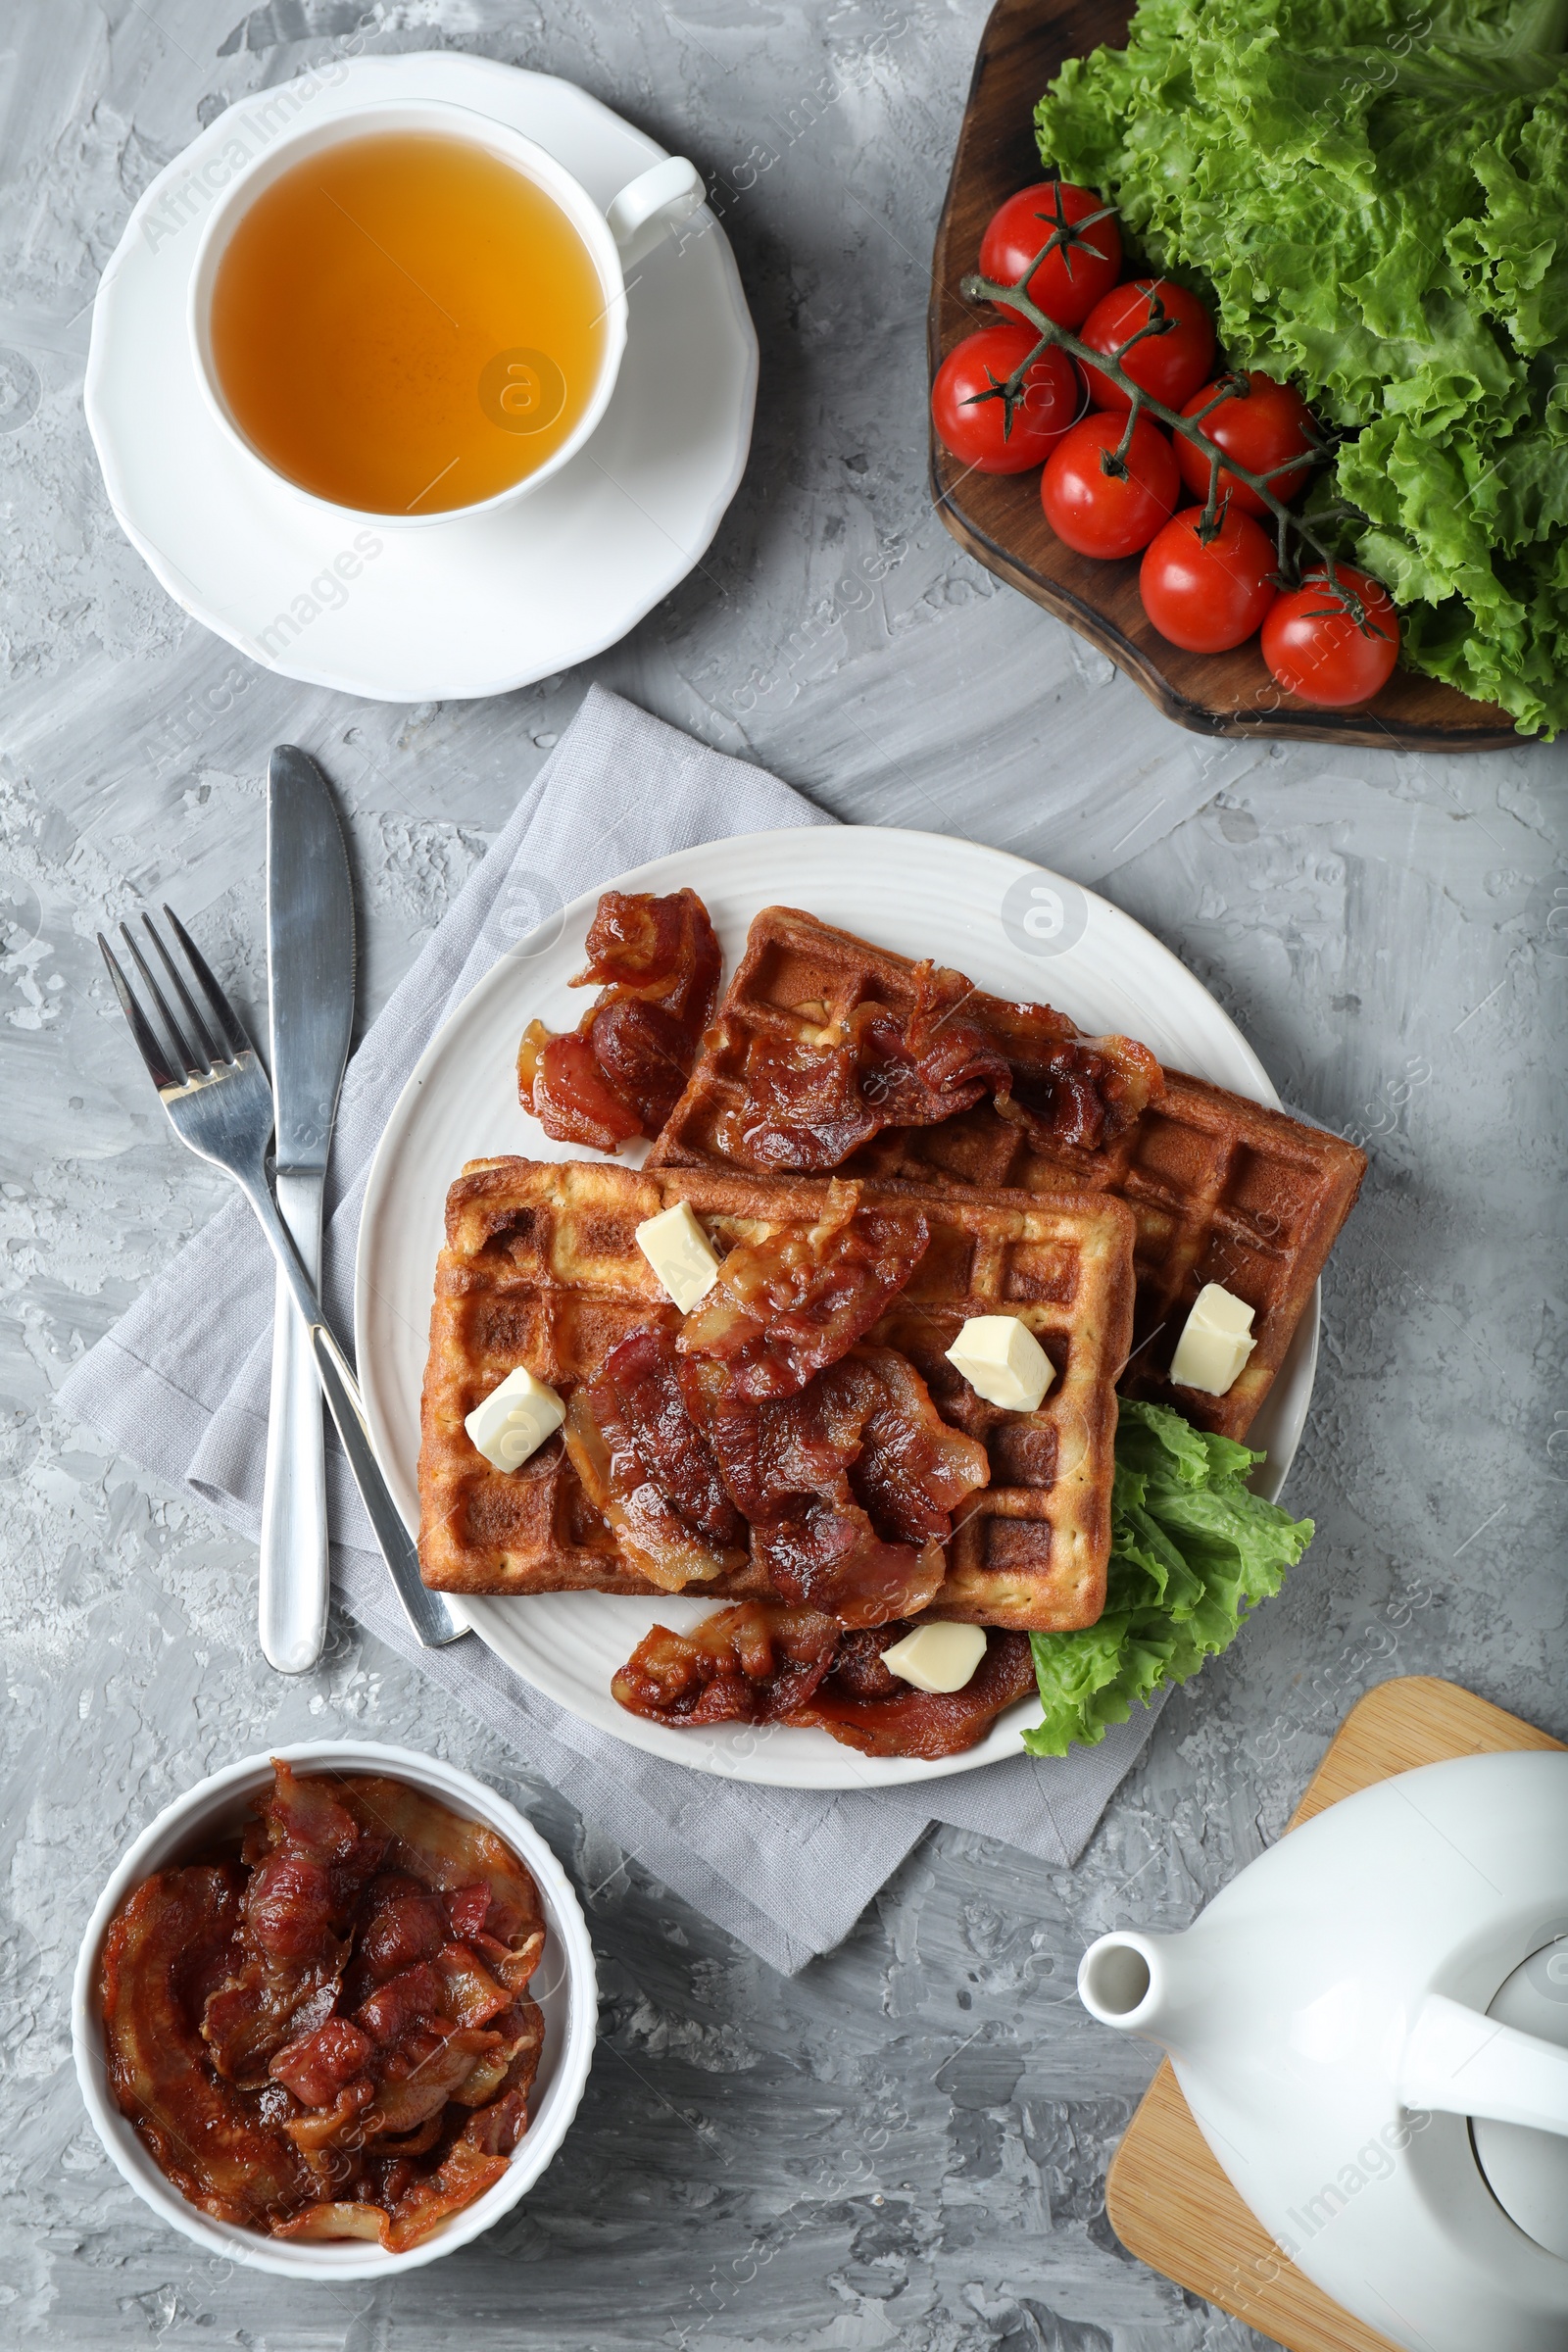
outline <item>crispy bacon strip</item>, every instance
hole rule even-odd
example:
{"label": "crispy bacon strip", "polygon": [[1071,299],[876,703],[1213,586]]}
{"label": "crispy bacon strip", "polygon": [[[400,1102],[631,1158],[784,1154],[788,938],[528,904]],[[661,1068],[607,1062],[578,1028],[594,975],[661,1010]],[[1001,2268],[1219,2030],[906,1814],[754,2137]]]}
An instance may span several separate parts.
{"label": "crispy bacon strip", "polygon": [[362,1899],[354,1956],[342,1980],[346,2006],[356,2008],[379,1985],[418,1962],[431,1959],[448,1938],[446,1915],[439,1897],[407,1872],[380,1872],[372,1879]]}
{"label": "crispy bacon strip", "polygon": [[759,1168],[828,1170],[886,1127],[934,1124],[969,1108],[1008,1080],[1006,1058],[969,1007],[974,988],[961,974],[926,961],[915,969],[916,1004],[906,1017],[877,1001],[862,1002],[840,1023],[802,1028],[795,1037],[756,1036],[748,1048],[745,1105],[732,1120],[728,1146],[743,1163]]}
{"label": "crispy bacon strip", "polygon": [[1064,1144],[1095,1152],[1120,1135],[1163,1090],[1163,1075],[1156,1057],[1146,1047],[1120,1036],[1086,1037],[1051,1007],[1023,1004],[992,1006],[988,1024],[1007,1058],[1009,1081],[995,1092],[998,1114],[1021,1126],[1045,1149]]}
{"label": "crispy bacon strip", "polygon": [[1162,1089],[1162,1072],[1150,1050],[1123,1037],[1087,1037],[1051,1006],[982,997],[962,974],[923,961],[914,972],[915,1002],[904,1014],[873,999],[858,1004],[842,1021],[814,1024],[805,1016],[794,1034],[756,1033],[747,1046],[744,1102],[722,1117],[720,1142],[728,1157],[758,1169],[822,1171],[836,1167],[884,1129],[939,1124],[991,1096],[1000,1114],[1024,1127],[1039,1145],[1100,1150],[1130,1126]]}
{"label": "crispy bacon strip", "polygon": [[832,1672],[792,1720],[820,1727],[839,1740],[871,1755],[939,1759],[971,1747],[988,1733],[998,1715],[1036,1689],[1033,1657],[1027,1634],[996,1628],[988,1630],[986,1654],[968,1684],[955,1693],[922,1693],[894,1676],[881,1664],[882,1654],[910,1625],[844,1635]]}
{"label": "crispy bacon strip", "polygon": [[646,1467],[616,1395],[610,1384],[598,1381],[571,1394],[563,1435],[567,1454],[589,1498],[606,1518],[630,1565],[650,1581],[670,1592],[710,1580],[746,1560],[743,1546],[718,1547],[683,1518]]}
{"label": "crispy bacon strip", "polygon": [[771,1520],[754,1528],[754,1544],[773,1586],[789,1602],[828,1610],[842,1626],[877,1626],[928,1605],[941,1586],[946,1568],[941,1545],[933,1542],[917,1546],[879,1539],[863,1509],[849,1496],[802,1496]]}
{"label": "crispy bacon strip", "polygon": [[285,2045],[315,2031],[333,2011],[348,1951],[350,1929],[365,1882],[380,1861],[385,1839],[365,1835],[322,1779],[296,1777],[286,1763],[275,1764],[273,1788],[259,1802],[243,1854],[254,1867],[245,1888],[235,1968],[206,2002],[201,2028],[219,2074],[250,2087],[267,2082],[270,2059]]}
{"label": "crispy bacon strip", "polygon": [[930,1230],[917,1210],[905,1214],[860,1209],[860,1187],[834,1180],[816,1226],[783,1226],[764,1240],[730,1250],[709,1294],[686,1319],[676,1345],[681,1356],[710,1356],[721,1365],[731,1394],[753,1400],[789,1396],[803,1387],[812,1374],[842,1357],[903,1289],[927,1248]]}
{"label": "crispy bacon strip", "polygon": [[340,2016],[332,2016],[311,2033],[289,2043],[272,2058],[269,2071],[272,2080],[282,2082],[304,2105],[319,2108],[332,2106],[345,2085],[363,2074],[373,2047],[372,2039],[360,2028]]}
{"label": "crispy bacon strip", "polygon": [[466,1820],[403,1782],[378,1776],[347,1776],[333,1783],[334,1793],[365,1830],[388,1840],[387,1860],[439,1896],[482,1883],[491,1890],[486,1933],[509,1948],[529,1974],[543,1950],[545,1924],[537,1889],[531,1875],[496,1833],[479,1822]]}
{"label": "crispy bacon strip", "polygon": [[705,1433],[692,1418],[682,1392],[673,1331],[662,1324],[632,1334],[612,1350],[597,1377],[571,1396],[564,1434],[565,1448],[590,1498],[608,1519],[631,1564],[651,1581],[671,1592],[745,1565],[746,1532]]}
{"label": "crispy bacon strip", "polygon": [[192,2018],[204,1978],[226,1962],[240,1930],[243,1881],[236,1868],[226,1866],[163,1872],[141,1883],[112,1923],[105,1942],[99,1983],[111,2088],[160,2168],[189,2201],[220,2219],[262,2227],[309,2191],[309,2179],[290,2145],[263,2123],[257,2101],[215,2073]]}
{"label": "crispy bacon strip", "polygon": [[536,1020],[528,1025],[518,1054],[519,1098],[554,1139],[612,1152],[633,1136],[657,1136],[686,1083],[716,1000],[721,961],[716,936],[698,894],[685,889],[667,897],[611,892],[602,895],[586,943],[588,961],[571,986],[600,985],[601,991],[574,1032],[554,1035]]}
{"label": "crispy bacon strip", "polygon": [[612,1420],[621,1429],[644,1469],[683,1520],[716,1544],[730,1547],[745,1542],[741,1516],[725,1488],[719,1465],[703,1431],[692,1418],[680,1383],[680,1362],[673,1331],[663,1326],[632,1334],[612,1350],[587,1392],[601,1427],[608,1433]]}
{"label": "crispy bacon strip", "polygon": [[612,1693],[621,1707],[644,1717],[678,1725],[709,1725],[726,1721],[764,1722],[787,1720],[793,1708],[805,1702],[829,1669],[842,1632],[835,1620],[817,1611],[751,1602],[716,1611],[684,1636],[656,1625],[612,1681]]}
{"label": "crispy bacon strip", "polygon": [[851,1487],[880,1532],[907,1543],[946,1542],[953,1532],[951,1515],[970,1494],[990,1483],[990,1462],[984,1445],[945,1423],[933,1403],[922,1378],[906,1358],[893,1348],[861,1345],[833,1375],[867,1400],[861,1449],[849,1471]]}
{"label": "crispy bacon strip", "polygon": [[816,1612],[752,1601],[714,1612],[684,1636],[656,1625],[612,1681],[615,1700],[629,1711],[679,1728],[732,1721],[815,1726],[868,1754],[937,1758],[959,1752],[982,1739],[998,1715],[1034,1687],[1032,1656],[1027,1635],[992,1629],[984,1657],[967,1687],[953,1694],[920,1693],[889,1673],[881,1656],[919,1620],[899,1620],[870,1631],[848,1632]]}
{"label": "crispy bacon strip", "polygon": [[925,1606],[941,1585],[951,1510],[990,1477],[985,1447],[941,1421],[916,1371],[891,1348],[860,1348],[817,1374],[797,1395],[753,1402],[729,1386],[727,1365],[698,1358],[689,1362],[685,1384],[696,1413],[704,1420],[730,1493],[751,1524],[754,1548],[785,1600],[856,1626],[876,1625]]}

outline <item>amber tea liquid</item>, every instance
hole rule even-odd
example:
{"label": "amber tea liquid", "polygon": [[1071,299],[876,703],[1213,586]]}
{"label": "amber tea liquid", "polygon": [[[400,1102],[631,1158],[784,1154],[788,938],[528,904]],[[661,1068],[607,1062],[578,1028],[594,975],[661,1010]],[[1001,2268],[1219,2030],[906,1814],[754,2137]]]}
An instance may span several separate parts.
{"label": "amber tea liquid", "polygon": [[573,432],[597,386],[605,352],[604,291],[591,255],[564,210],[526,175],[480,146],[441,133],[396,131],[352,138],[292,166],[256,199],[234,232],[217,270],[210,317],[214,364],[234,420],[275,470],[320,498],[370,513],[424,514],[469,506],[508,489],[537,468]]}

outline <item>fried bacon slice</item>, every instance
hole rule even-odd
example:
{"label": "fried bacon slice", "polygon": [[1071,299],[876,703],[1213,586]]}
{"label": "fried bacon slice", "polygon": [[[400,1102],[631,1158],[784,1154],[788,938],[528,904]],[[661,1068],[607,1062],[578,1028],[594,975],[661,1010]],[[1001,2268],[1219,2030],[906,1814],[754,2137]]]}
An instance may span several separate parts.
{"label": "fried bacon slice", "polygon": [[115,1917],[105,1939],[99,1982],[110,2083],[116,2099],[162,2171],[190,2202],[219,2219],[264,2228],[309,2193],[309,2177],[288,2141],[264,2124],[258,2101],[216,2073],[196,2025],[208,1980],[227,1968],[240,1928],[244,1879],[236,1867],[221,1866],[162,1872],[141,1883]]}
{"label": "fried bacon slice", "polygon": [[951,1508],[990,1475],[984,1448],[941,1421],[917,1373],[894,1350],[860,1348],[859,1339],[907,1280],[929,1242],[922,1216],[860,1209],[860,1187],[834,1181],[817,1224],[786,1226],[730,1250],[711,1291],[678,1329],[665,1319],[630,1334],[568,1400],[564,1443],[587,1496],[607,1519],[631,1566],[668,1592],[744,1567],[748,1547],[785,1599],[862,1627],[925,1606],[942,1581]]}
{"label": "fried bacon slice", "polygon": [[1125,1131],[1163,1090],[1163,1072],[1150,1049],[1120,1036],[1086,1037],[1064,1016],[1044,1005],[991,1004],[988,1012],[989,1028],[1007,1058],[1009,1082],[995,1093],[998,1114],[1021,1126],[1042,1149],[1066,1145],[1097,1151]]}
{"label": "fried bacon slice", "polygon": [[323,1780],[298,1777],[281,1761],[274,1766],[274,1787],[257,1803],[257,1820],[245,1838],[244,1860],[254,1866],[244,1891],[235,1968],[206,2001],[201,2028],[218,2073],[252,2088],[267,2082],[273,2054],[315,2030],[332,2013],[349,1950],[349,1934],[364,1885],[382,1857],[385,1839],[363,1833]]}
{"label": "fried bacon slice", "polygon": [[934,1124],[969,1108],[1009,1081],[1005,1057],[970,1007],[976,992],[962,974],[927,961],[915,968],[916,1004],[906,1016],[872,999],[856,1005],[844,1021],[803,1031],[794,1038],[757,1035],[747,1051],[745,1106],[739,1114],[736,1156],[755,1168],[829,1170],[886,1127]]}
{"label": "fried bacon slice", "polygon": [[273,2230],[274,2236],[311,2241],[355,2238],[379,2241],[388,2251],[403,2252],[426,2240],[446,2219],[474,2201],[507,2173],[507,2154],[489,2151],[460,2137],[431,2175],[415,2177],[389,2211],[377,2203],[337,2201],[313,2204]]}
{"label": "fried bacon slice", "polygon": [[842,1638],[832,1671],[793,1720],[826,1730],[839,1740],[871,1755],[938,1759],[966,1750],[986,1735],[999,1714],[1036,1689],[1032,1649],[1026,1633],[999,1628],[988,1629],[986,1653],[967,1685],[954,1693],[922,1693],[891,1674],[881,1661],[884,1650],[913,1626],[904,1623],[870,1633],[848,1633]]}
{"label": "fried bacon slice", "polygon": [[571,1394],[564,1433],[567,1453],[590,1499],[608,1520],[632,1567],[664,1590],[677,1591],[745,1564],[745,1530],[705,1433],[693,1420],[683,1397],[673,1333],[662,1326],[632,1334],[612,1350],[595,1379]]}
{"label": "fried bacon slice", "polygon": [[334,1793],[367,1833],[387,1840],[386,1859],[440,1898],[462,1891],[471,1900],[471,1890],[480,1883],[490,1889],[484,1933],[508,1949],[517,1975],[502,1980],[518,1991],[537,1966],[546,1939],[544,1918],[533,1877],[495,1832],[479,1822],[465,1819],[403,1782],[379,1776],[348,1776],[333,1782]]}
{"label": "fried bacon slice", "polygon": [[788,1720],[792,1709],[806,1701],[829,1669],[842,1630],[834,1619],[818,1611],[753,1602],[717,1610],[684,1636],[657,1624],[612,1680],[612,1695],[625,1710],[654,1720],[686,1726],[737,1721],[760,1723]]}
{"label": "fried bacon slice", "polygon": [[716,1002],[721,960],[717,940],[701,898],[687,888],[668,896],[605,892],[585,940],[588,961],[571,986],[599,985],[601,992],[574,1031],[556,1035],[535,1020],[524,1033],[517,1063],[519,1098],[554,1139],[612,1152],[634,1136],[656,1137],[683,1089]]}
{"label": "fried bacon slice", "polygon": [[447,1915],[439,1896],[409,1873],[383,1870],[374,1876],[362,1898],[353,1959],[343,1977],[344,1999],[350,2008],[358,2007],[375,1988],[416,1963],[433,1958],[449,1937]]}
{"label": "fried bacon slice", "polygon": [[903,1013],[876,1000],[861,1001],[841,1021],[804,1022],[793,1035],[757,1032],[747,1047],[744,1101],[721,1119],[723,1150],[742,1164],[763,1170],[822,1171],[834,1168],[884,1129],[935,1125],[974,1106],[989,1094],[1000,1114],[1024,1127],[1041,1147],[1070,1145],[1093,1152],[1121,1134],[1162,1089],[1162,1073],[1152,1053],[1125,1037],[1085,1037],[1070,1019],[1049,1006],[983,997],[961,973],[925,961],[914,967],[914,1004]]}
{"label": "fried bacon slice", "polygon": [[310,2033],[295,2039],[272,2057],[269,2071],[271,2079],[284,2084],[305,2107],[327,2108],[334,2106],[340,2093],[351,2082],[363,2076],[374,2044],[368,2034],[343,2017],[334,2015]]}
{"label": "fried bacon slice", "polygon": [[687,1366],[686,1387],[696,1414],[703,1419],[732,1495],[750,1523],[754,1548],[785,1600],[855,1626],[877,1625],[927,1605],[941,1584],[952,1510],[990,1478],[985,1446],[942,1422],[917,1372],[892,1348],[860,1347],[815,1375],[796,1395],[755,1402],[733,1393],[724,1364],[694,1358]]}
{"label": "fried bacon slice", "polygon": [[612,1695],[630,1712],[679,1728],[729,1722],[815,1726],[868,1754],[935,1759],[960,1752],[982,1739],[999,1714],[1034,1688],[1032,1655],[1027,1635],[995,1629],[988,1633],[986,1653],[967,1687],[952,1694],[919,1693],[882,1666],[882,1653],[919,1622],[904,1618],[869,1631],[846,1631],[824,1614],[753,1601],[716,1611],[684,1636],[656,1625],[612,1681]]}
{"label": "fried bacon slice", "polygon": [[710,1292],[685,1320],[676,1344],[680,1355],[710,1357],[722,1367],[733,1395],[755,1400],[792,1395],[820,1369],[844,1356],[904,1287],[926,1250],[930,1233],[922,1215],[861,1209],[859,1186],[834,1180],[816,1226],[785,1226],[760,1242],[731,1249]]}
{"label": "fried bacon slice", "polygon": [[235,1863],[161,1874],[138,1886],[110,1925],[99,1976],[111,2079],[117,2097],[164,2172],[190,2200],[217,2216],[283,2235],[374,2237],[394,2249],[417,2243],[501,2176],[522,2131],[543,2040],[543,2016],[525,1989],[544,1950],[544,1923],[534,1880],[495,1834],[393,1779],[295,1775],[280,1761]]}

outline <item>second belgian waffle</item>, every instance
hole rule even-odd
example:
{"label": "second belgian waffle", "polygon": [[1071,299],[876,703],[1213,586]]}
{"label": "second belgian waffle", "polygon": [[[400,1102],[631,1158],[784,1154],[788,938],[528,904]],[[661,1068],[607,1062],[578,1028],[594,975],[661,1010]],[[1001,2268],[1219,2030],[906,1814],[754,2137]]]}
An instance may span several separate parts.
{"label": "second belgian waffle", "polygon": [[[1033,1196],[1106,1191],[1128,1201],[1138,1223],[1136,1333],[1122,1389],[1176,1407],[1203,1429],[1243,1439],[1275,1377],[1364,1174],[1365,1154],[1345,1140],[1198,1078],[1167,1069],[1164,1094],[1109,1145],[1095,1152],[1067,1145],[1045,1148],[997,1113],[990,1101],[938,1125],[888,1128],[845,1162],[843,1173],[953,1187],[1022,1190]],[[840,1019],[868,998],[905,1011],[914,1001],[914,963],[792,908],[770,906],[754,918],[745,952],[689,1081],[652,1153],[653,1163],[671,1166],[739,1159],[748,1052],[757,1037],[790,1036]],[[1169,1382],[1171,1354],[1198,1291],[1209,1281],[1224,1286],[1254,1308],[1254,1353],[1227,1396],[1217,1397]],[[969,1002],[982,1015],[992,1000],[976,990]]]}

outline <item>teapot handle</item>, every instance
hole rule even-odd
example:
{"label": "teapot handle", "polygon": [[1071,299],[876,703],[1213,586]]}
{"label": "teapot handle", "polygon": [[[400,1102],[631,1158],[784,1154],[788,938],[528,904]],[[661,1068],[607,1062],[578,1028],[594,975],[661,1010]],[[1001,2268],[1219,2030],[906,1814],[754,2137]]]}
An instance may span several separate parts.
{"label": "teapot handle", "polygon": [[1441,1994],[1431,1994],[1418,2011],[1405,2046],[1396,2087],[1407,2108],[1481,2117],[1568,2135],[1568,2048],[1517,2030]]}

